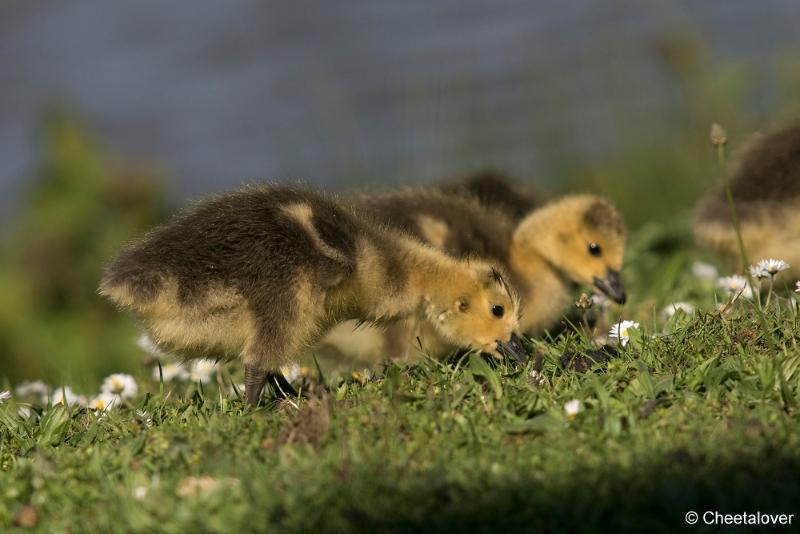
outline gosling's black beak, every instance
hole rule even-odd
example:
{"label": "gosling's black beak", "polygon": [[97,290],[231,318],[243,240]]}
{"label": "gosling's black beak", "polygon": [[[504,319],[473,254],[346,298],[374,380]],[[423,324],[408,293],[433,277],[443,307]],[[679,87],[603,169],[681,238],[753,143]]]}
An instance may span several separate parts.
{"label": "gosling's black beak", "polygon": [[626,293],[620,278],[619,272],[611,269],[608,269],[606,278],[594,278],[594,283],[596,287],[617,303],[622,304],[626,303]]}
{"label": "gosling's black beak", "polygon": [[509,358],[514,358],[518,363],[523,364],[527,361],[528,357],[527,351],[524,348],[520,339],[516,334],[512,333],[508,342],[497,341],[499,352]]}

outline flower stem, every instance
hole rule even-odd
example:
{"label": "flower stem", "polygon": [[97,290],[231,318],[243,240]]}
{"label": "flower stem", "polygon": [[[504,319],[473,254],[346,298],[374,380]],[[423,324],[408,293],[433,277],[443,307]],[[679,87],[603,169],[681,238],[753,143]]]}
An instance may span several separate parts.
{"label": "flower stem", "polygon": [[588,320],[586,310],[581,310],[582,327],[583,327],[585,334],[589,340],[592,338],[591,331]]}
{"label": "flower stem", "polygon": [[770,276],[769,288],[767,298],[764,306],[768,309],[770,302],[773,291],[774,278],[774,274]]}
{"label": "flower stem", "polygon": [[[717,155],[719,170],[723,184],[730,212],[731,222],[735,233],[740,254],[740,266],[751,288],[755,289],[754,281],[748,269],[749,263],[741,232],[740,224],[728,177],[726,165],[725,146],[724,142],[717,143]],[[760,296],[756,293],[755,303],[760,311],[762,307]]]}
{"label": "flower stem", "polygon": [[749,263],[742,237],[740,224],[729,181],[726,168],[725,146],[724,142],[717,145],[717,154],[719,169],[721,175],[728,205],[729,205],[731,220],[737,238],[737,242],[740,254],[740,259],[742,271],[746,273],[749,280],[750,276],[747,272],[747,267]]}

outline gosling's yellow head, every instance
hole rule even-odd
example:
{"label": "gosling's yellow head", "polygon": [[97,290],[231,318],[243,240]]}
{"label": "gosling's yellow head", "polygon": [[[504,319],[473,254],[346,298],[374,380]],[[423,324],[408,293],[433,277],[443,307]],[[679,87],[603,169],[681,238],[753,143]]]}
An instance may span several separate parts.
{"label": "gosling's yellow head", "polygon": [[566,197],[536,210],[522,221],[515,232],[513,246],[525,253],[534,253],[575,283],[594,286],[618,303],[625,303],[626,295],[620,276],[626,240],[626,228],[621,215],[609,201],[593,195],[577,195]]}
{"label": "gosling's yellow head", "polygon": [[456,346],[463,346],[482,351],[498,356],[505,355],[524,360],[526,355],[518,337],[519,325],[519,300],[499,270],[491,266],[472,261],[464,276],[454,276],[429,303],[427,312],[428,318],[440,335]]}

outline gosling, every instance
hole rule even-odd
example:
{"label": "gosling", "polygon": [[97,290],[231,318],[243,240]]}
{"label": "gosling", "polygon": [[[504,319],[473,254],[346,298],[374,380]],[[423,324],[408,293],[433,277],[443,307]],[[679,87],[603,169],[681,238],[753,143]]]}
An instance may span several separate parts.
{"label": "gosling", "polygon": [[[609,202],[596,197],[586,196],[583,203],[566,200],[544,205],[541,195],[504,173],[496,171],[483,171],[453,184],[445,184],[441,189],[447,193],[474,197],[483,207],[500,211],[518,225],[537,208],[547,205],[547,210],[539,214],[542,219],[538,233],[546,236],[548,219],[562,229],[572,226],[580,234],[588,232],[595,234],[596,240],[589,235],[587,243],[594,242],[599,246],[592,251],[599,256],[605,255],[607,260],[606,276],[596,272],[587,277],[586,268],[596,262],[575,251],[575,243],[561,251],[566,255],[553,265],[565,274],[569,285],[594,285],[618,303],[625,303],[626,295],[619,275],[623,260],[626,230],[621,216]],[[531,333],[539,331],[553,323],[569,300],[569,288],[555,280],[543,283],[544,289],[551,291],[553,305],[550,309],[537,307],[537,314],[527,316]],[[535,276],[537,268],[527,265],[521,257],[525,255],[524,249],[535,247],[534,223],[527,231],[521,231],[516,237],[514,249],[516,268],[508,267],[523,287],[531,285],[534,280],[548,278],[547,268],[540,276]],[[583,219],[570,211],[584,211],[584,215],[589,214],[588,204],[599,201],[595,214]],[[502,240],[502,229],[498,227],[491,230],[497,243]],[[550,252],[544,251],[544,257],[553,260],[556,250],[552,246]],[[599,241],[609,241],[609,246],[603,247]],[[508,265],[510,260],[503,258],[503,263]],[[575,221],[584,221],[576,226]],[[530,286],[525,291],[531,293]],[[527,276],[521,273],[530,271]],[[575,272],[577,266],[581,272]]]}
{"label": "gosling", "polygon": [[[513,288],[520,295],[522,314],[519,327],[527,334],[535,335],[554,324],[568,306],[574,285],[593,285],[616,302],[625,303],[626,295],[620,276],[626,238],[626,230],[622,217],[610,202],[592,195],[567,196],[533,211],[516,224],[501,212],[467,196],[449,194],[435,188],[410,188],[402,190],[360,195],[354,200],[359,209],[430,244],[456,258],[477,257],[503,267]],[[347,354],[352,345],[380,347],[380,333],[369,329],[353,331],[352,325],[342,325],[325,341],[332,347]],[[404,334],[401,339],[418,337],[427,343],[424,349],[434,356],[442,356],[447,346],[436,342],[435,335],[424,322],[405,326],[417,330],[416,335]],[[393,358],[408,357],[411,347],[393,347],[384,338],[383,349]]]}
{"label": "gosling", "polygon": [[567,196],[549,203],[533,211],[516,226],[511,239],[508,264],[515,280],[521,280],[519,289],[524,306],[524,315],[521,323],[524,332],[538,332],[551,325],[571,303],[572,289],[576,286],[592,286],[618,304],[625,304],[627,297],[620,273],[622,268],[626,243],[627,231],[622,216],[610,201],[594,195],[582,194]]}
{"label": "gosling", "polygon": [[[754,261],[775,257],[787,261],[791,267],[789,275],[795,278],[800,277],[800,122],[781,129],[755,138],[738,155],[730,182],[731,191],[740,222],[743,243],[749,259]],[[736,235],[730,220],[730,211],[724,191],[720,188],[711,193],[701,202],[695,220],[694,231],[697,242],[718,252],[731,263],[740,256]]]}
{"label": "gosling", "polygon": [[457,258],[476,256],[503,266],[511,282],[521,297],[523,313],[521,325],[523,332],[534,334],[552,325],[569,302],[572,288],[576,285],[593,286],[618,303],[626,302],[626,294],[620,276],[626,240],[626,228],[620,214],[609,201],[593,195],[572,195],[549,203],[531,212],[516,224],[498,210],[466,197],[450,195],[432,188],[409,188],[403,190],[361,195],[356,201],[360,208],[383,221],[407,232]]}
{"label": "gosling", "polygon": [[519,357],[523,350],[517,337],[519,304],[498,270],[485,262],[456,260],[398,231],[383,227],[348,205],[307,188],[271,185],[248,188],[202,201],[123,250],[107,268],[100,284],[100,292],[121,307],[132,310],[141,318],[158,347],[186,358],[211,357],[242,360],[245,371],[245,395],[248,404],[256,404],[269,376],[317,343],[336,323],[351,319],[382,325],[413,316],[424,317],[440,337],[457,346]]}

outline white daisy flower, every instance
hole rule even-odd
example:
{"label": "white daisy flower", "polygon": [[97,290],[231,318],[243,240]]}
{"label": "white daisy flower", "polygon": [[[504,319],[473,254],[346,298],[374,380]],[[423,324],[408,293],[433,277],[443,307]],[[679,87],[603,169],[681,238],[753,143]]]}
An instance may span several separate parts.
{"label": "white daisy flower", "polygon": [[693,262],[691,269],[694,276],[700,279],[709,280],[713,280],[717,278],[718,274],[716,267],[711,264],[703,262]]}
{"label": "white daisy flower", "polygon": [[26,381],[22,382],[16,386],[15,390],[18,396],[23,397],[36,397],[45,401],[49,393],[49,386],[41,380],[37,380],[35,381]]}
{"label": "white daisy flower", "polygon": [[771,277],[782,271],[790,269],[790,265],[786,262],[782,260],[774,259],[770,258],[761,260],[754,266],[750,268],[752,269],[754,267],[767,273]]}
{"label": "white daisy flower", "polygon": [[796,285],[795,292],[796,292],[800,293],[800,281],[798,281],[797,283],[796,281]]}
{"label": "white daisy flower", "polygon": [[757,280],[759,280],[771,277],[769,272],[759,265],[752,265],[748,267],[748,271],[751,277]]}
{"label": "white daisy flower", "polygon": [[138,486],[133,489],[133,497],[137,500],[142,500],[146,497],[147,493],[147,488],[144,486]]}
{"label": "white daisy flower", "polygon": [[[164,382],[168,382],[176,380],[184,380],[189,378],[189,373],[183,365],[175,362],[169,362],[161,364],[161,373],[163,373],[163,378]],[[153,368],[152,375],[154,380],[159,381],[161,378],[158,365]]]}
{"label": "white daisy flower", "polygon": [[609,338],[618,340],[624,348],[630,340],[630,330],[634,330],[640,327],[639,323],[633,321],[625,320],[613,325],[608,335]]}
{"label": "white daisy flower", "polygon": [[676,302],[670,304],[663,309],[662,312],[666,317],[672,317],[677,311],[681,311],[687,315],[692,315],[695,311],[695,307],[691,304],[687,302]]}
{"label": "white daisy flower", "polygon": [[216,371],[216,363],[214,360],[206,359],[200,359],[192,362],[189,372],[189,377],[192,382],[202,382],[206,383],[209,382],[212,376]]}
{"label": "white daisy flower", "polygon": [[135,380],[131,375],[120,373],[116,373],[107,377],[102,385],[101,390],[104,392],[112,393],[123,399],[127,398],[131,398],[135,396],[138,390],[138,386]]}
{"label": "white daisy flower", "polygon": [[18,416],[24,419],[27,419],[31,414],[31,410],[29,407],[25,406],[21,406],[18,410]]}
{"label": "white daisy flower", "polygon": [[579,399],[574,399],[569,401],[564,404],[564,410],[566,414],[569,419],[574,420],[584,407]]}
{"label": "white daisy flower", "polygon": [[51,401],[53,405],[78,405],[82,406],[86,404],[86,397],[84,396],[75,394],[71,388],[67,386],[54,389]]}
{"label": "white daisy flower", "polygon": [[302,372],[301,368],[298,364],[294,363],[287,366],[283,366],[279,369],[288,382],[292,383],[298,381],[302,376]]}
{"label": "white daisy flower", "polygon": [[111,408],[116,403],[120,400],[120,397],[108,391],[104,391],[89,401],[88,407],[94,411],[101,412]]}
{"label": "white daisy flower", "polygon": [[717,280],[717,286],[728,291],[731,295],[738,295],[740,292],[743,297],[751,300],[753,296],[753,291],[745,277],[738,275],[731,275],[733,276],[722,277]]}
{"label": "white daisy flower", "polygon": [[10,391],[3,391],[1,392],[0,393],[0,403],[2,403],[10,399],[12,395]]}
{"label": "white daisy flower", "polygon": [[136,341],[137,346],[150,355],[156,358],[161,358],[165,357],[165,353],[162,351],[157,346],[152,340],[148,334],[142,334]]}

